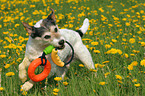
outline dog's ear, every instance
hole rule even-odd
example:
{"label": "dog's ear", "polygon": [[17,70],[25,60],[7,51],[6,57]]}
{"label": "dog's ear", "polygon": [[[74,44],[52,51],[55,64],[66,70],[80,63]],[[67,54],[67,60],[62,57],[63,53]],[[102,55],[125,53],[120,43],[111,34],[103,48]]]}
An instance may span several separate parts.
{"label": "dog's ear", "polygon": [[55,13],[53,9],[51,8],[50,8],[52,12],[47,18],[48,20],[52,20],[56,21]]}
{"label": "dog's ear", "polygon": [[29,34],[30,35],[33,33],[32,29],[32,25],[31,27],[28,23],[22,22],[22,23],[26,30]]}

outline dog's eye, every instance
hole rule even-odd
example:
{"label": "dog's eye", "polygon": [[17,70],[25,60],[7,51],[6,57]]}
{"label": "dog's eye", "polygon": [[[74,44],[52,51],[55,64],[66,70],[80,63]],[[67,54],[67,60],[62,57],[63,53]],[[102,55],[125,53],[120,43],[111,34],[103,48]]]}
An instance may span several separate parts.
{"label": "dog's eye", "polygon": [[49,35],[47,35],[43,38],[48,39],[52,37]]}
{"label": "dog's eye", "polygon": [[57,32],[58,30],[59,29],[55,28],[54,31]]}

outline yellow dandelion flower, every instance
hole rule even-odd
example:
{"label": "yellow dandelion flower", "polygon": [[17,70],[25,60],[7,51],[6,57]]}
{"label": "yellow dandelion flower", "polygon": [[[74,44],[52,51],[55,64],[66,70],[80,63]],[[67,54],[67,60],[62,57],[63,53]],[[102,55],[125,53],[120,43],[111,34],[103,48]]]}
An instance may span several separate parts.
{"label": "yellow dandelion flower", "polygon": [[136,32],[139,34],[140,34],[143,32],[141,31]]}
{"label": "yellow dandelion flower", "polygon": [[129,75],[132,75],[130,72]]}
{"label": "yellow dandelion flower", "polygon": [[20,26],[20,24],[15,24],[15,28],[16,27]]}
{"label": "yellow dandelion flower", "polygon": [[63,85],[67,86],[68,84],[68,82],[63,82]]}
{"label": "yellow dandelion flower", "polygon": [[136,83],[138,84],[134,84],[134,86],[139,87],[140,85],[140,83]]}
{"label": "yellow dandelion flower", "polygon": [[100,51],[98,50],[94,50],[94,53],[100,53]]}
{"label": "yellow dandelion flower", "polygon": [[135,43],[135,39],[134,38],[130,38],[129,41],[129,43]]}
{"label": "yellow dandelion flower", "polygon": [[42,20],[43,19],[47,18],[47,16],[42,16]]}
{"label": "yellow dandelion flower", "polygon": [[128,78],[129,78],[129,76],[125,76]]}
{"label": "yellow dandelion flower", "polygon": [[102,68],[106,65],[98,64],[99,63],[95,64],[95,68],[99,68],[98,67]]}
{"label": "yellow dandelion flower", "polygon": [[135,56],[135,54],[130,54],[130,56]]}
{"label": "yellow dandelion flower", "polygon": [[54,92],[53,91],[53,95],[58,95],[58,93]]}
{"label": "yellow dandelion flower", "polygon": [[116,17],[114,15],[112,16],[115,21],[118,21],[119,19],[120,18]]}
{"label": "yellow dandelion flower", "polygon": [[109,61],[103,61],[105,62],[101,62],[104,64],[111,62]]}
{"label": "yellow dandelion flower", "polygon": [[5,89],[2,87],[0,87],[0,91],[3,91]]}
{"label": "yellow dandelion flower", "polygon": [[122,51],[118,49],[117,50],[117,54],[118,52],[121,56],[122,52]]}
{"label": "yellow dandelion flower", "polygon": [[4,67],[5,69],[6,67],[6,69],[10,67],[10,64],[6,64]]}
{"label": "yellow dandelion flower", "polygon": [[23,91],[22,94],[23,95],[27,95],[27,91]]}
{"label": "yellow dandelion flower", "polygon": [[0,43],[4,41],[0,39]]}
{"label": "yellow dandelion flower", "polygon": [[138,28],[141,26],[137,25],[135,26]]}
{"label": "yellow dandelion flower", "polygon": [[126,41],[126,39],[124,38],[121,39],[124,41]]}
{"label": "yellow dandelion flower", "polygon": [[60,90],[56,88],[52,90],[55,92],[58,93],[59,91]]}
{"label": "yellow dandelion flower", "polygon": [[91,45],[98,45],[100,43],[96,42],[91,42]]}
{"label": "yellow dandelion flower", "polygon": [[85,16],[85,13],[84,12],[80,12],[82,13],[78,14],[78,18],[79,17]]}
{"label": "yellow dandelion flower", "polygon": [[69,28],[72,28],[73,26],[73,24],[69,24]]}
{"label": "yellow dandelion flower", "polygon": [[144,12],[144,10],[142,10],[139,12],[143,14]]}
{"label": "yellow dandelion flower", "polygon": [[114,43],[118,41],[116,39],[112,39],[112,43],[113,41]]}
{"label": "yellow dandelion flower", "polygon": [[108,24],[109,28],[110,27],[114,26],[112,24]]}
{"label": "yellow dandelion flower", "polygon": [[29,36],[29,33],[26,33],[26,36]]}
{"label": "yellow dandelion flower", "polygon": [[124,9],[124,11],[128,11],[128,9]]}
{"label": "yellow dandelion flower", "polygon": [[133,70],[133,65],[128,65],[127,69],[128,67],[128,70]]}
{"label": "yellow dandelion flower", "polygon": [[108,50],[107,53],[108,54],[112,53],[110,54],[116,54],[117,52],[117,50],[113,48],[110,49],[112,50]]}
{"label": "yellow dandelion flower", "polygon": [[141,51],[135,50],[131,51],[134,53],[139,53]]}
{"label": "yellow dandelion flower", "polygon": [[89,34],[91,37],[93,35],[93,31],[90,31]]}
{"label": "yellow dandelion flower", "polygon": [[128,15],[127,13],[127,17],[130,17],[129,13]]}
{"label": "yellow dandelion flower", "polygon": [[145,67],[145,59],[143,59],[142,61],[141,59],[140,65]]}
{"label": "yellow dandelion flower", "polygon": [[79,64],[79,67],[84,67],[84,65],[83,64]]}
{"label": "yellow dandelion flower", "polygon": [[105,82],[100,82],[99,85],[105,85],[107,83]]}
{"label": "yellow dandelion flower", "polygon": [[20,89],[21,93],[23,90],[24,89]]}
{"label": "yellow dandelion flower", "polygon": [[62,77],[55,77],[54,80],[57,81],[61,81],[62,79]]}
{"label": "yellow dandelion flower", "polygon": [[5,55],[0,55],[1,58],[5,58],[7,56]]}
{"label": "yellow dandelion flower", "polygon": [[104,74],[105,78],[111,73],[109,72],[108,72]]}
{"label": "yellow dandelion flower", "polygon": [[126,22],[126,26],[130,26],[130,23],[128,22]]}
{"label": "yellow dandelion flower", "polygon": [[141,42],[141,46],[145,47],[143,46],[145,46],[145,42]]}
{"label": "yellow dandelion flower", "polygon": [[13,36],[15,37],[19,35],[15,34]]}
{"label": "yellow dandelion flower", "polygon": [[99,66],[99,64],[95,64],[95,68],[98,68]]}
{"label": "yellow dandelion flower", "polygon": [[5,76],[12,76],[16,74],[13,72],[9,72],[5,74],[7,75]]}
{"label": "yellow dandelion flower", "polygon": [[33,26],[33,22],[29,22],[29,25]]}
{"label": "yellow dandelion flower", "polygon": [[99,11],[103,12],[105,11],[101,8],[99,8]]}
{"label": "yellow dandelion flower", "polygon": [[93,89],[93,92],[96,93],[96,90]]}
{"label": "yellow dandelion flower", "polygon": [[112,9],[112,11],[116,11],[116,9]]}
{"label": "yellow dandelion flower", "polygon": [[30,5],[30,9],[31,8],[35,7],[35,5]]}
{"label": "yellow dandelion flower", "polygon": [[132,82],[137,82],[137,79],[133,79]]}
{"label": "yellow dandelion flower", "polygon": [[125,21],[128,19],[126,18],[121,19],[124,21]]}
{"label": "yellow dandelion flower", "polygon": [[76,75],[77,75],[77,72],[73,73]]}
{"label": "yellow dandelion flower", "polygon": [[28,38],[23,39],[27,41],[30,39]]}
{"label": "yellow dandelion flower", "polygon": [[118,79],[122,80],[122,77],[119,75],[115,75],[116,79]]}
{"label": "yellow dandelion flower", "polygon": [[106,65],[99,64],[99,67],[102,68]]}
{"label": "yellow dandelion flower", "polygon": [[87,48],[89,48],[89,45],[86,45]]}
{"label": "yellow dandelion flower", "polygon": [[91,72],[96,72],[98,71],[94,69],[90,69]]}
{"label": "yellow dandelion flower", "polygon": [[137,61],[133,61],[131,64],[131,65],[136,66],[137,66],[138,62]]}
{"label": "yellow dandelion flower", "polygon": [[106,49],[111,47],[111,45],[107,44],[105,46]]}
{"label": "yellow dandelion flower", "polygon": [[124,83],[120,80],[117,80],[118,83]]}
{"label": "yellow dandelion flower", "polygon": [[18,58],[17,60],[19,63],[22,59],[23,58]]}
{"label": "yellow dandelion flower", "polygon": [[9,32],[7,31],[5,32],[2,33],[4,34],[9,34]]}

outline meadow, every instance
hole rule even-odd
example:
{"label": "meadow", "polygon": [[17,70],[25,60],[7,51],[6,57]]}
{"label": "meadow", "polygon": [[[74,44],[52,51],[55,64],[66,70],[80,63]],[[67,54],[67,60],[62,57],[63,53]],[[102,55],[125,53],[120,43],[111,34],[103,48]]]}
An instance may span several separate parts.
{"label": "meadow", "polygon": [[[145,30],[145,0],[0,0],[0,66],[0,76],[1,74],[0,83],[0,96],[24,96],[22,95],[31,96],[52,96],[56,95],[61,96],[145,96]],[[22,61],[24,57],[26,45],[28,38],[28,34],[24,28],[21,22],[26,22],[33,26],[38,20],[46,18],[50,12],[50,8],[53,8],[55,10],[56,18],[57,25],[61,28],[66,28],[76,30],[82,25],[84,19],[87,18],[90,20],[90,26],[87,32],[82,39],[84,43],[91,53],[95,66],[96,70],[89,70],[79,61],[73,62],[64,80],[59,81],[55,76],[51,78],[38,83],[30,90],[26,93],[24,90],[20,90],[23,83],[20,80],[18,76],[18,66]]]}

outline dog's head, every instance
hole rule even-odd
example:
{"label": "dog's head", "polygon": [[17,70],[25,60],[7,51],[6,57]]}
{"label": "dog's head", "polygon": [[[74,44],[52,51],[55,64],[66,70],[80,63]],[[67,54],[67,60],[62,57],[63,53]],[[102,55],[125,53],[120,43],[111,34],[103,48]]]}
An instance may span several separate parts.
{"label": "dog's head", "polygon": [[35,24],[34,26],[30,26],[28,23],[22,22],[22,23],[27,31],[31,37],[32,39],[37,40],[39,41],[37,42],[42,42],[42,46],[43,44],[46,45],[53,45],[53,46],[58,48],[59,49],[63,49],[64,47],[64,42],[65,42],[64,38],[60,35],[58,26],[56,24],[56,20],[54,12],[53,8],[52,10],[51,8],[52,12],[46,19],[42,19]]}

